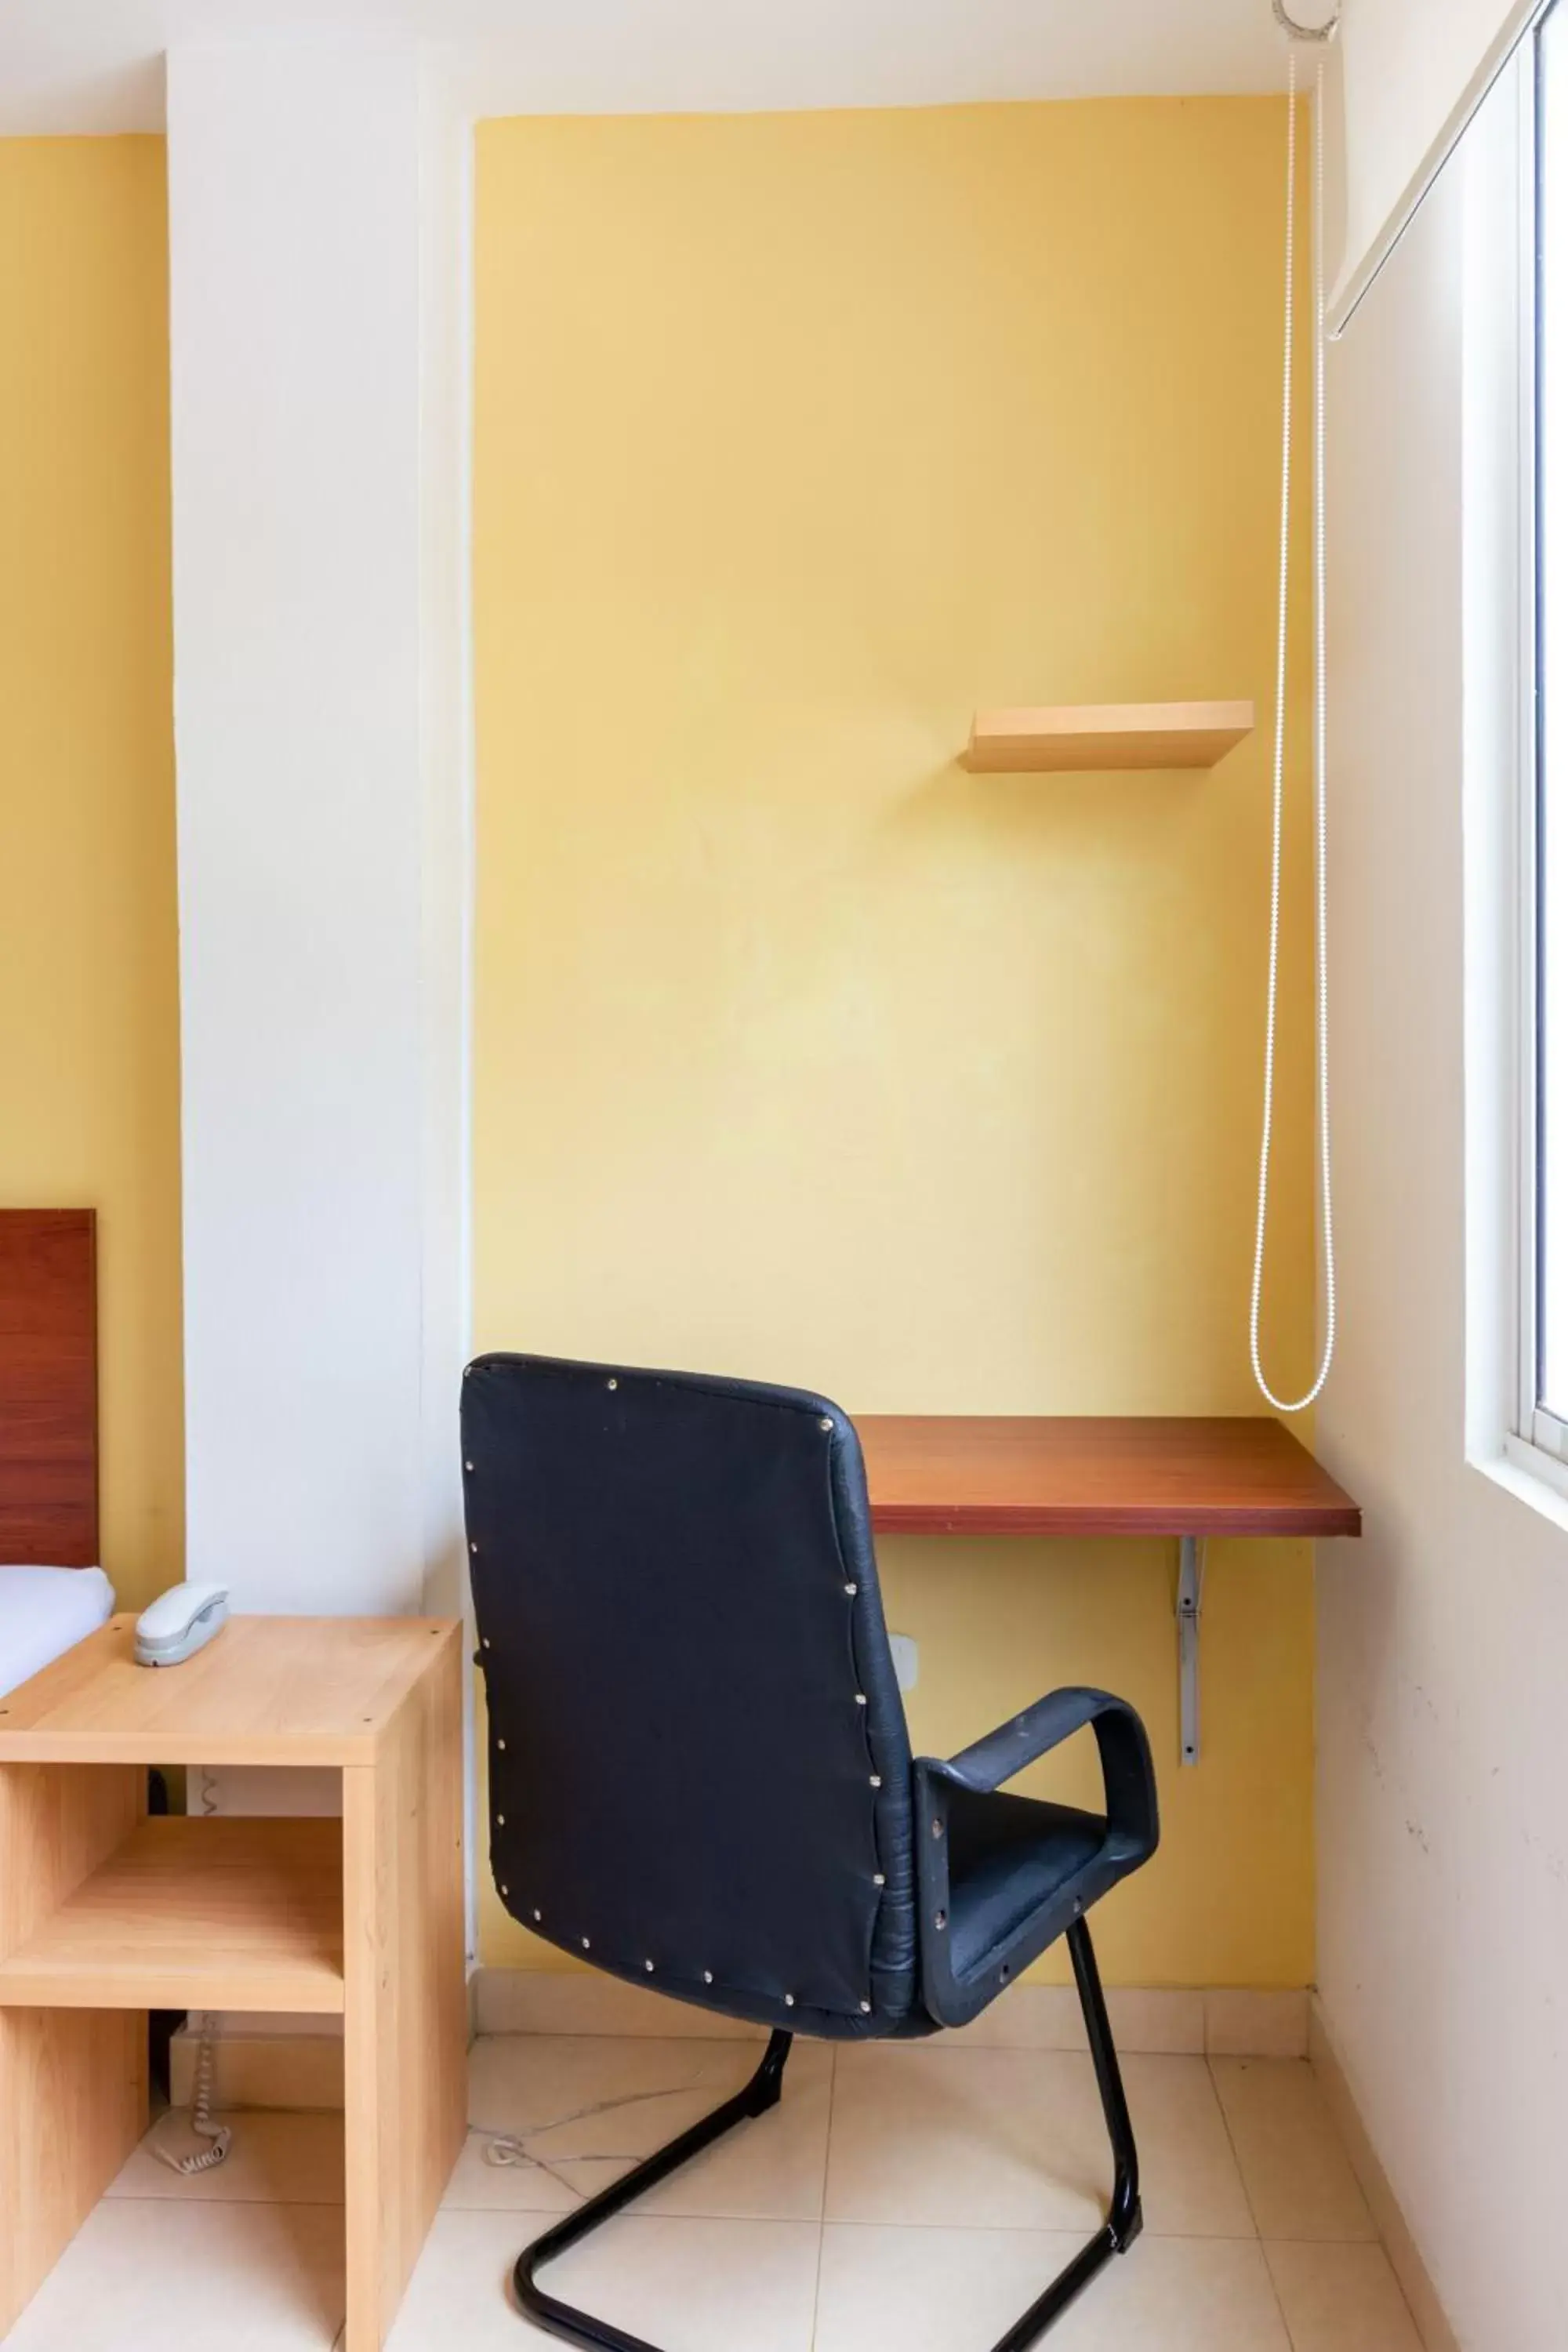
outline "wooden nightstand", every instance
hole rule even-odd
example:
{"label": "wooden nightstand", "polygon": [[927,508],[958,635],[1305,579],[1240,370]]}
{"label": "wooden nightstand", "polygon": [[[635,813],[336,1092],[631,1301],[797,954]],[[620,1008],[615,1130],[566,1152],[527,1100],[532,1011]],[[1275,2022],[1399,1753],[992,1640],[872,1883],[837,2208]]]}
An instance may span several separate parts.
{"label": "wooden nightstand", "polygon": [[[463,1936],[460,1629],[455,1621],[238,1617],[198,1656],[172,1670],[140,1669],[132,1661],[132,1618],[121,1615],[0,1703],[0,2308],[2,2337],[147,2128],[146,2012],[152,2008],[337,2012],[344,2017],[347,2352],[378,2352],[465,2137],[467,2023]],[[146,1818],[146,1770],[153,1764],[332,1767],[342,1773],[342,1819]]]}

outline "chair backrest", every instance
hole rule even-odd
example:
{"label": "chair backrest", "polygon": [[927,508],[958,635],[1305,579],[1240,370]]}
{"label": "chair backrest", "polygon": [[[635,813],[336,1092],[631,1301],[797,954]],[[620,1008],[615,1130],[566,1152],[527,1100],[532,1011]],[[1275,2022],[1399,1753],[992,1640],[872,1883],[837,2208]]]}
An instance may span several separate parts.
{"label": "chair backrest", "polygon": [[893,2032],[916,2004],[909,1739],[880,1606],[859,1442],[846,1414],[820,1396],[762,1384],[510,1355],[477,1359],[463,1379],[462,1433],[471,1573],[487,1697],[492,1870],[512,1916],[563,1948],[627,1979],[757,2021],[843,2039]]}

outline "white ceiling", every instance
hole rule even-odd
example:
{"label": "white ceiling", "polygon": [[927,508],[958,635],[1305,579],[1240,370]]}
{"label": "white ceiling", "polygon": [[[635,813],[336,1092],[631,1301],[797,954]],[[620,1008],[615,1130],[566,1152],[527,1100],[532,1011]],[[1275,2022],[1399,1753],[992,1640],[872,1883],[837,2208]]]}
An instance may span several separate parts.
{"label": "white ceiling", "polygon": [[[412,34],[441,46],[463,100],[474,112],[694,110],[926,103],[1036,97],[1255,92],[1283,85],[1283,47],[1268,0],[0,0],[0,135],[162,127],[162,52],[179,40],[243,39],[280,33],[310,42],[341,32]],[[1296,0],[1296,14],[1321,22],[1328,0]]]}

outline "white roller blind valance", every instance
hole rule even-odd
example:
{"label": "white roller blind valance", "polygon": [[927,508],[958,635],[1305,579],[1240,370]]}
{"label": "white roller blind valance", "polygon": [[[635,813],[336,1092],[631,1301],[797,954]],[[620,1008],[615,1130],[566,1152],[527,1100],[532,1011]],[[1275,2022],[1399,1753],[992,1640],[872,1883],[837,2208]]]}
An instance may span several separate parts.
{"label": "white roller blind valance", "polygon": [[1339,37],[1342,48],[1346,193],[1344,254],[1329,305],[1329,331],[1339,334],[1425,196],[1470,119],[1519,42],[1545,11],[1551,0],[1344,0]]}

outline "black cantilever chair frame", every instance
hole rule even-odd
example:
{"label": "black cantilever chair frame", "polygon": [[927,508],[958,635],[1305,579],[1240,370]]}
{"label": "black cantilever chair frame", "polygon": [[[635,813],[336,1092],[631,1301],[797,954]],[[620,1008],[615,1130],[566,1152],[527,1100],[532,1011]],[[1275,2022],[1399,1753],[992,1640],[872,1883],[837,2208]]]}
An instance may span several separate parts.
{"label": "black cantilever chair frame", "polygon": [[[777,2104],[794,2032],[847,2041],[921,2035],[966,2023],[1054,1940],[1066,1936],[1110,2142],[1114,2180],[1105,2223],[994,2347],[1024,2352],[1142,2227],[1136,2149],[1086,1914],[1156,1849],[1159,1822],[1149,1744],[1131,1707],[1100,1690],[1059,1689],[951,1760],[911,1757],[881,1608],[859,1443],[847,1415],[823,1397],[761,1383],[492,1354],[464,1374],[462,1431],[470,1567],[489,1713],[492,1866],[500,1900],[522,1925],[613,1974],[771,2030],[762,2063],[738,2094],[525,2248],[514,2271],[518,2303],[544,2329],[593,2352],[660,2351],[541,2287],[539,2270],[730,2130]],[[1024,1767],[1086,1727],[1095,1731],[1106,1786],[1103,1814],[1003,1793]]]}

